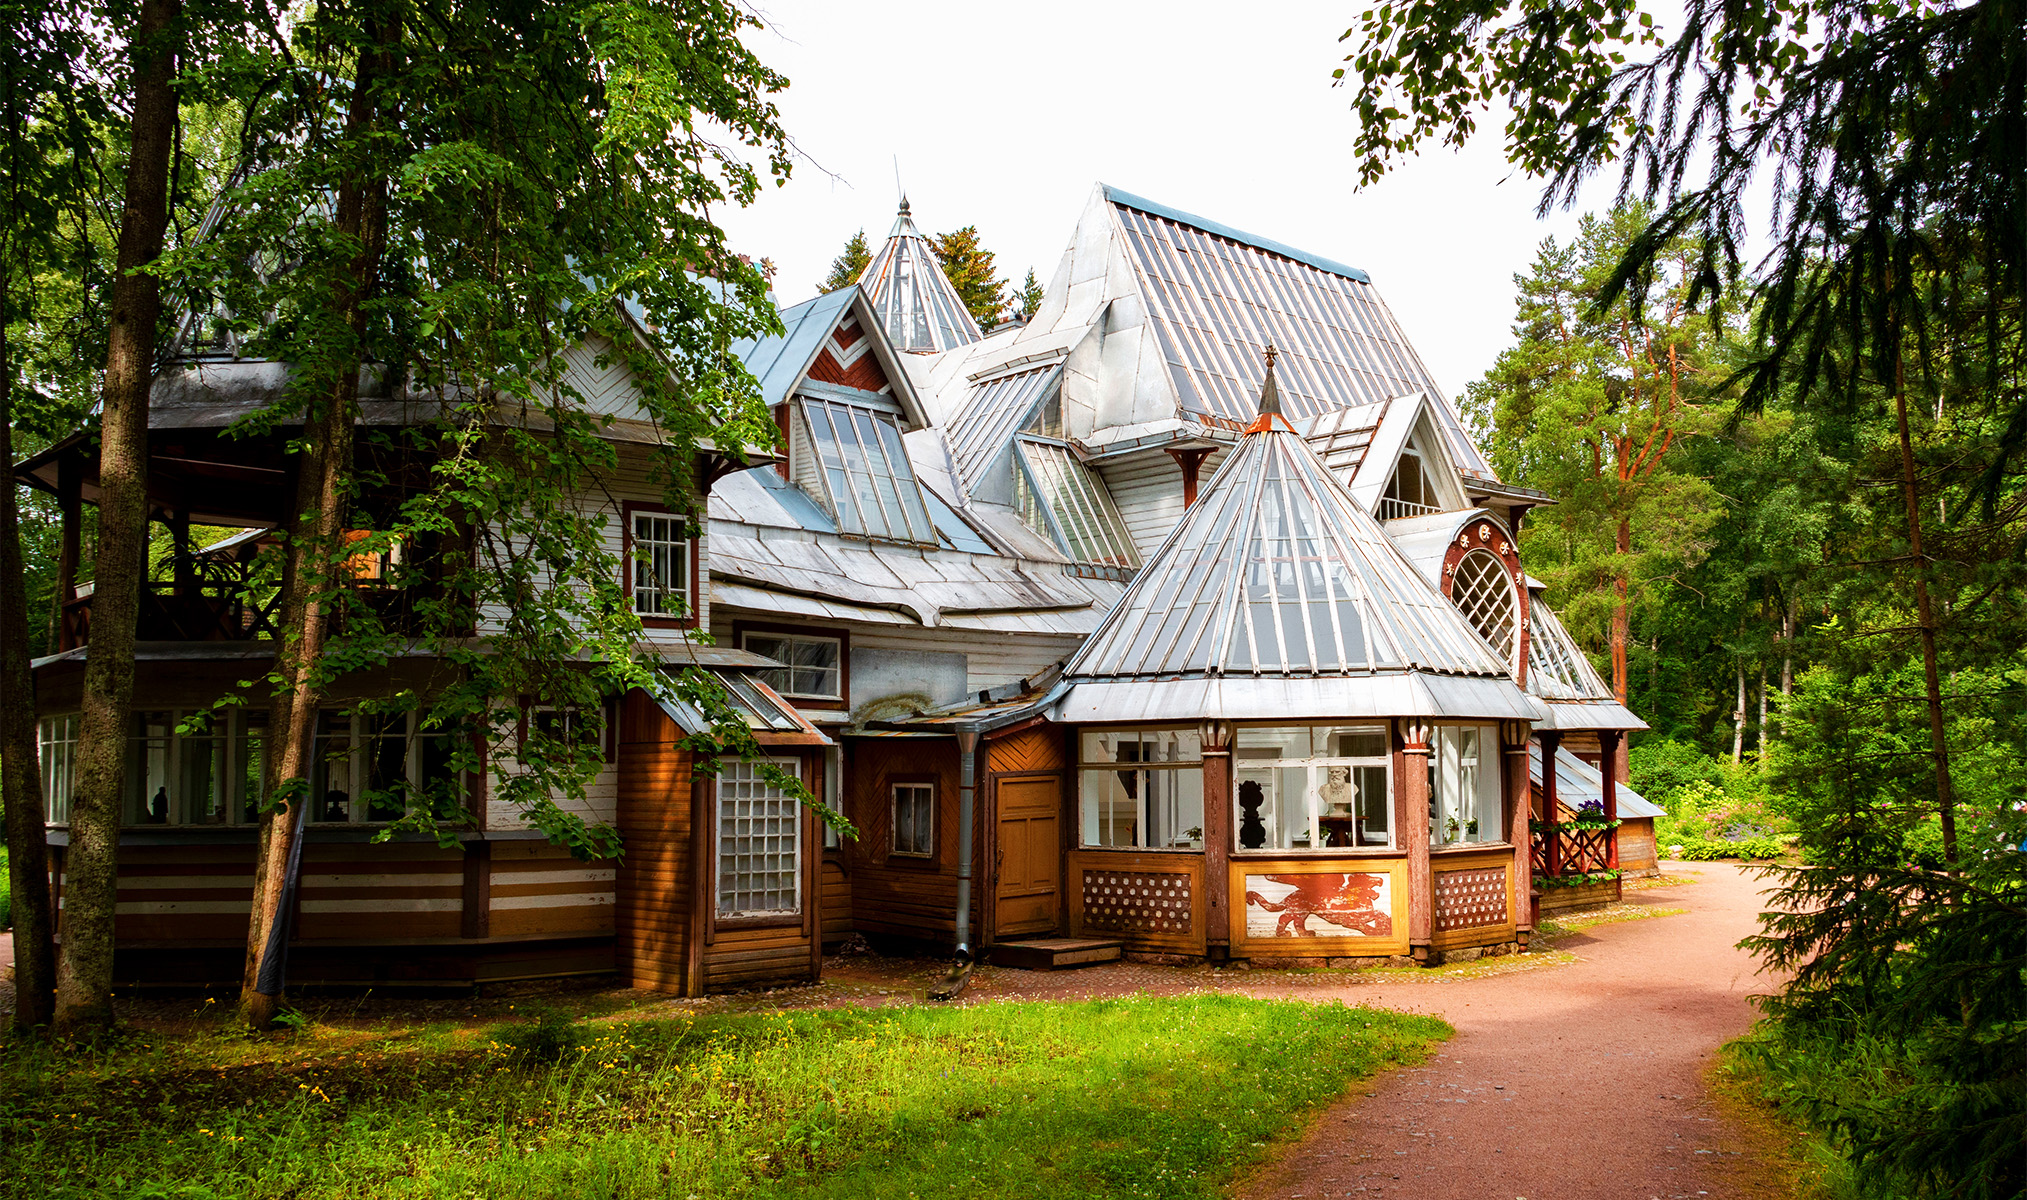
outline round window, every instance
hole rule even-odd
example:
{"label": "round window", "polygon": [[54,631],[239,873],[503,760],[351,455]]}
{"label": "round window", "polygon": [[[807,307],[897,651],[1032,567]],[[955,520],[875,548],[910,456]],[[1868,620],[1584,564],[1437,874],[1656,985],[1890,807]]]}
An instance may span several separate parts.
{"label": "round window", "polygon": [[1481,634],[1510,665],[1514,661],[1518,628],[1518,597],[1513,583],[1502,561],[1488,549],[1476,548],[1464,555],[1455,566],[1451,592],[1452,601]]}

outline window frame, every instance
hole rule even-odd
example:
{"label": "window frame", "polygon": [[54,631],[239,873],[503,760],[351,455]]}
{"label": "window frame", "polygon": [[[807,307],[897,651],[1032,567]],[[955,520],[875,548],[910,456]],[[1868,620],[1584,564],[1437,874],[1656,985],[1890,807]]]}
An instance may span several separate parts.
{"label": "window frame", "polygon": [[[902,416],[887,398],[866,392],[863,399],[833,393],[847,390],[840,387],[822,394],[800,389],[794,394],[794,415],[806,437],[821,495],[818,499],[837,525],[839,537],[878,543],[940,548],[942,541],[923,486],[906,451]],[[825,447],[835,447],[844,491],[842,495],[825,455]],[[870,448],[860,418],[870,423],[873,437]],[[859,489],[861,475],[871,490],[863,495]],[[876,515],[883,529],[874,532],[871,518]],[[824,434],[818,434],[818,416],[823,420]],[[897,511],[889,513],[886,507],[891,500]],[[884,491],[882,482],[892,487],[891,496]],[[840,422],[840,409],[851,419]],[[856,450],[857,461],[845,451]],[[915,530],[918,516],[923,529]],[[849,433],[849,448],[843,435]]]}
{"label": "window frame", "polygon": [[814,909],[814,892],[810,875],[812,861],[809,823],[814,819],[812,812],[790,798],[794,811],[793,828],[796,841],[795,862],[791,872],[796,896],[796,910],[728,914],[721,910],[724,873],[724,771],[765,762],[792,773],[807,786],[810,772],[802,756],[769,756],[748,760],[728,760],[722,763],[720,772],[712,781],[710,806],[708,863],[709,869],[708,889],[704,898],[711,931],[799,927],[808,933]]}
{"label": "window frame", "polygon": [[[840,628],[775,623],[735,621],[733,628],[733,643],[743,650],[749,650],[747,640],[749,635],[758,634],[764,637],[785,637],[810,641],[828,641],[838,646],[838,679],[839,695],[832,697],[807,696],[774,688],[775,693],[798,709],[848,710],[851,702],[850,651],[850,632]],[[756,667],[751,670],[758,677],[773,669]],[[771,689],[774,685],[763,678]]]}
{"label": "window frame", "polygon": [[[37,778],[41,791],[45,826],[68,826],[71,806],[75,798],[77,767],[77,752],[80,739],[81,712],[51,713],[37,719]],[[66,785],[61,790],[66,793],[59,801],[56,795],[58,782]],[[56,761],[52,761],[52,748],[56,750]]]}
{"label": "window frame", "polygon": [[[1465,853],[1511,846],[1510,833],[1504,828],[1507,818],[1503,777],[1504,759],[1498,725],[1467,722],[1435,725],[1431,731],[1428,757],[1430,826],[1430,848],[1433,853]],[[1477,780],[1478,823],[1483,826],[1489,809],[1497,836],[1485,836],[1482,827],[1478,840],[1468,840],[1468,821],[1460,820],[1460,839],[1452,843],[1443,836],[1451,816],[1445,803],[1443,765],[1446,760],[1444,741],[1454,738],[1460,741],[1462,730],[1476,730],[1475,760],[1471,765]]]}
{"label": "window frame", "polygon": [[[939,826],[938,815],[940,798],[937,778],[933,775],[895,775],[887,778],[889,800],[888,813],[889,825],[888,858],[899,861],[894,865],[916,864],[931,865],[937,860]],[[928,794],[929,818],[928,846],[921,850],[902,850],[898,844],[900,829],[900,793],[904,788],[926,790]]]}
{"label": "window frame", "polygon": [[685,539],[688,574],[688,616],[677,617],[643,613],[637,609],[635,598],[636,547],[635,516],[663,517],[682,522],[688,519],[661,503],[646,501],[625,501],[622,505],[622,553],[623,567],[621,580],[629,611],[648,629],[694,630],[700,627],[703,602],[703,579],[701,570],[702,536],[690,535]]}
{"label": "window frame", "polygon": [[[1319,723],[1247,723],[1236,727],[1232,741],[1230,801],[1231,843],[1229,854],[1242,858],[1283,858],[1369,856],[1398,856],[1402,851],[1399,808],[1398,741],[1392,722],[1384,720]],[[1312,809],[1307,814],[1311,846],[1245,848],[1241,843],[1243,812],[1240,803],[1240,772],[1246,770],[1300,769],[1308,772],[1339,767],[1383,770],[1386,794],[1377,809],[1387,817],[1385,844],[1349,846],[1320,846],[1321,814]],[[1247,731],[1309,729],[1313,751],[1316,731],[1378,733],[1387,748],[1374,755],[1314,755],[1291,758],[1240,758],[1239,740]]]}
{"label": "window frame", "polygon": [[[1195,726],[1153,725],[1133,725],[1112,727],[1083,726],[1076,733],[1076,789],[1075,833],[1077,850],[1144,853],[1204,854],[1207,847],[1207,816],[1204,810],[1203,757],[1200,735]],[[1145,779],[1158,771],[1170,776],[1186,774],[1194,777],[1199,825],[1192,845],[1150,844],[1149,832],[1154,823],[1150,816],[1150,807],[1157,802],[1150,787],[1136,787],[1133,844],[1125,845],[1086,841],[1087,808],[1097,798],[1086,789],[1093,774],[1130,772]],[[1089,757],[1086,738],[1136,734],[1179,734],[1198,739],[1195,757],[1164,760],[1123,761]]]}

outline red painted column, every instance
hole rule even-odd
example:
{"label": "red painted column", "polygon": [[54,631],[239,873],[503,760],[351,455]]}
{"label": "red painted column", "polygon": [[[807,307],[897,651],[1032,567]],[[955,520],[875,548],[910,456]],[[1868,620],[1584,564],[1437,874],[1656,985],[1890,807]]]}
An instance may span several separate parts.
{"label": "red painted column", "polygon": [[[1623,747],[1623,733],[1616,730],[1600,731],[1603,816],[1607,822],[1618,820],[1617,797],[1617,764]],[[1608,869],[1617,869],[1619,865],[1618,829],[1614,828],[1609,831],[1606,841]]]}
{"label": "red painted column", "polygon": [[1501,723],[1501,730],[1508,838],[1515,851],[1513,882],[1514,919],[1519,940],[1524,943],[1533,923],[1531,897],[1533,889],[1530,820],[1532,813],[1529,761],[1529,725],[1523,721],[1507,721]]}
{"label": "red painted column", "polygon": [[1203,895],[1198,901],[1205,925],[1207,956],[1213,961],[1226,961],[1229,957],[1231,922],[1229,864],[1233,842],[1231,789],[1232,785],[1231,757],[1232,725],[1227,721],[1204,721],[1199,730],[1202,742],[1204,872]]}
{"label": "red painted column", "polygon": [[1430,725],[1405,720],[1399,725],[1404,766],[1398,789],[1401,808],[1400,825],[1403,847],[1408,853],[1410,898],[1409,909],[1409,950],[1418,962],[1430,961],[1433,920],[1433,882],[1430,851]]}

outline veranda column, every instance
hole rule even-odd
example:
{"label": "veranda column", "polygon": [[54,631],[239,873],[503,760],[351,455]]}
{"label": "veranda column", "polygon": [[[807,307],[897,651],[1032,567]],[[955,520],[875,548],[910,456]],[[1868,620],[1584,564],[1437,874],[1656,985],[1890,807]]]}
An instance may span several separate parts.
{"label": "veranda column", "polygon": [[1426,962],[1430,956],[1433,920],[1433,884],[1430,853],[1430,726],[1405,720],[1400,723],[1403,759],[1403,769],[1399,787],[1402,810],[1400,826],[1408,857],[1410,894],[1409,915],[1409,950],[1416,960]]}
{"label": "veranda column", "polygon": [[1556,756],[1559,750],[1560,733],[1545,730],[1537,735],[1542,749],[1543,775],[1541,819],[1544,825],[1544,868],[1546,876],[1553,878],[1562,875],[1562,849],[1560,835],[1556,827],[1558,802],[1557,773],[1555,767]]}
{"label": "veranda column", "polygon": [[1202,746],[1203,838],[1205,848],[1202,908],[1205,922],[1207,956],[1213,961],[1226,961],[1229,957],[1230,925],[1228,865],[1232,843],[1231,756],[1232,725],[1227,721],[1204,721],[1199,728]]}
{"label": "veranda column", "polygon": [[1529,761],[1529,725],[1522,721],[1501,722],[1505,794],[1505,804],[1508,839],[1515,849],[1513,884],[1514,915],[1517,939],[1524,944],[1533,924],[1532,903],[1532,841],[1530,827],[1532,812]]}
{"label": "veranda column", "polygon": [[[1618,820],[1616,792],[1617,786],[1617,764],[1622,746],[1623,734],[1616,730],[1600,731],[1603,818],[1609,823]],[[1618,828],[1612,828],[1607,831],[1605,842],[1607,859],[1606,869],[1618,869],[1619,863]]]}

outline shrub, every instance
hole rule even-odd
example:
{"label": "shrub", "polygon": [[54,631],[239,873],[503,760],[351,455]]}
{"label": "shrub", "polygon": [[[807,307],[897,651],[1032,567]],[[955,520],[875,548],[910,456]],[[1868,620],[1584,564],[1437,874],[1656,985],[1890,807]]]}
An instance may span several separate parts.
{"label": "shrub", "polygon": [[1662,843],[1671,858],[1684,861],[1714,861],[1727,859],[1768,860],[1780,856],[1786,848],[1784,840],[1771,836],[1759,836],[1733,841],[1698,839],[1688,839],[1673,843]]}
{"label": "shrub", "polygon": [[517,1051],[527,1060],[552,1063],[560,1061],[569,1053],[585,1042],[586,1030],[573,1015],[552,1006],[538,1004],[526,1006],[529,1019],[523,1023],[505,1027],[497,1036],[498,1041]]}

